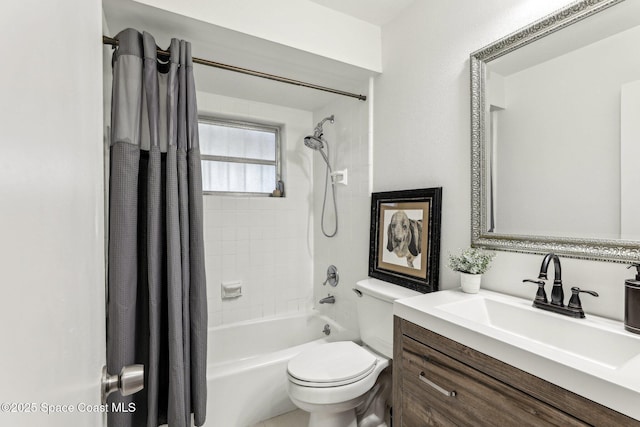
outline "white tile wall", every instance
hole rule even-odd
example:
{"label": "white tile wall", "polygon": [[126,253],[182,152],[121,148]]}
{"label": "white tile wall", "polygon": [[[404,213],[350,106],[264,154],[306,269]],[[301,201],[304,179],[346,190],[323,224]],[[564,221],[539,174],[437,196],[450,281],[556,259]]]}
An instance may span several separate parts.
{"label": "white tile wall", "polygon": [[[198,93],[198,103],[201,114],[220,115],[237,119],[254,120],[283,125],[282,142],[286,198],[204,195],[205,247],[209,320],[210,326],[214,326],[306,309],[312,305],[313,235],[311,229],[313,222],[312,199],[312,152],[304,147],[302,140],[313,128],[312,116],[309,112],[204,93]],[[243,295],[235,299],[221,300],[221,283],[241,280]]]}
{"label": "white tile wall", "polygon": [[[313,226],[315,237],[314,282],[314,302],[319,310],[333,318],[357,337],[359,333],[357,321],[356,296],[352,290],[358,280],[368,277],[368,261],[370,210],[369,175],[368,118],[368,102],[355,101],[349,98],[340,98],[321,110],[314,113],[314,123],[331,114],[335,114],[335,124],[326,122],[324,126],[324,136],[330,144],[330,160],[334,170],[348,169],[348,186],[336,185],[336,191],[339,221],[339,229],[337,235],[332,238],[325,237],[320,230],[320,220],[324,191],[325,166],[320,155],[316,154],[314,160],[314,210],[316,217]],[[340,282],[336,288],[321,285],[325,279],[327,267],[332,264],[337,266],[340,274]],[[333,229],[333,207],[329,188],[327,198],[327,217],[325,221],[329,231]],[[329,293],[337,297],[334,305],[320,305],[316,302]]]}
{"label": "white tile wall", "polygon": [[[212,326],[304,309],[311,303],[311,254],[308,249],[307,232],[310,208],[304,206],[304,201],[289,199],[272,199],[264,197],[243,198],[239,197],[205,195],[205,236],[208,294]],[[221,284],[225,282],[242,280],[243,296],[237,299],[221,300]]]}

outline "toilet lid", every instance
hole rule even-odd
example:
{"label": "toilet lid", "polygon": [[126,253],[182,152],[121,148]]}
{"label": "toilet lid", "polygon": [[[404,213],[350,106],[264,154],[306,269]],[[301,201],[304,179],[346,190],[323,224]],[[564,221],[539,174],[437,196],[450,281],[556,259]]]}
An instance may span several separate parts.
{"label": "toilet lid", "polygon": [[289,375],[302,382],[330,385],[334,385],[338,383],[345,384],[356,381],[369,374],[374,368],[378,359],[371,353],[351,341],[343,341],[324,344],[302,352],[290,360],[288,366]]}

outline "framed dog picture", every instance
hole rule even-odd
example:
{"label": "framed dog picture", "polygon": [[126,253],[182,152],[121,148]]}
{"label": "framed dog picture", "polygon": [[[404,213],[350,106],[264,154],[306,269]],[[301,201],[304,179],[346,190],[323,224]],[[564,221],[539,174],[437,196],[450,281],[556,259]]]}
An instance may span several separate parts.
{"label": "framed dog picture", "polygon": [[372,193],[370,240],[369,276],[393,283],[424,293],[438,291],[442,187],[433,188]]}

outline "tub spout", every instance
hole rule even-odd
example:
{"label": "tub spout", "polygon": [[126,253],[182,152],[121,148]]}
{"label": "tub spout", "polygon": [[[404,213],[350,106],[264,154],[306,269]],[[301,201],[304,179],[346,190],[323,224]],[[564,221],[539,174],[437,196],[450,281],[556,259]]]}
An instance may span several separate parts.
{"label": "tub spout", "polygon": [[335,302],[335,296],[331,295],[326,296],[328,297],[323,298],[318,302],[321,304],[334,304]]}

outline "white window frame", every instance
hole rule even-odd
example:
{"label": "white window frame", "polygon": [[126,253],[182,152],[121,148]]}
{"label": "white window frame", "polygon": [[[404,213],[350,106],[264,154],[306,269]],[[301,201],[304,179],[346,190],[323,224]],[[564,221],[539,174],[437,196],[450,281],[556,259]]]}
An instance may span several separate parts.
{"label": "white window frame", "polygon": [[[282,180],[281,130],[281,126],[271,124],[209,116],[199,115],[198,122],[203,123],[229,127],[274,133],[275,139],[275,160],[269,160],[239,157],[234,157],[204,154],[201,150],[201,161],[215,161],[237,163],[267,165],[275,166],[275,184]],[[260,192],[217,191],[203,191],[203,194],[216,195],[245,196],[271,196],[272,193]]]}

